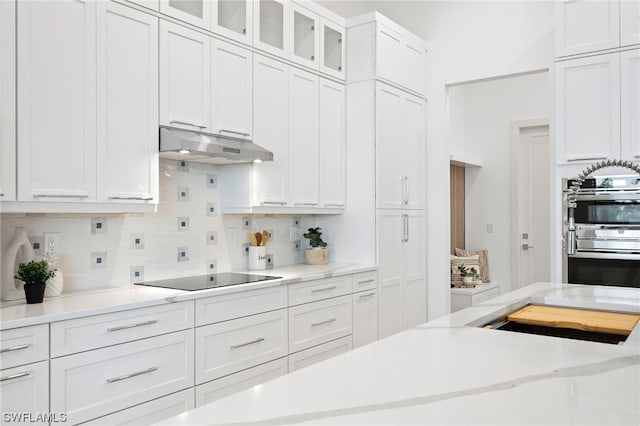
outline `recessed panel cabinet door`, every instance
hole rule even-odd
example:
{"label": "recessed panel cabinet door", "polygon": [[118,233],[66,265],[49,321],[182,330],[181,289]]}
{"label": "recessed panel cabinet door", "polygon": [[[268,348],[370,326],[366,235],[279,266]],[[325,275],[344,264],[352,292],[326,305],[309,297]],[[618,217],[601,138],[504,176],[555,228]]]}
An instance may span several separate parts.
{"label": "recessed panel cabinet door", "polygon": [[640,49],[621,52],[621,131],[622,155],[624,159],[636,161],[640,161],[640,53]]}
{"label": "recessed panel cabinet door", "polygon": [[376,149],[377,171],[377,208],[403,208],[405,195],[404,187],[406,188],[404,164],[404,157],[408,154],[403,151],[406,123],[402,116],[403,92],[384,84],[376,84]]}
{"label": "recessed panel cabinet door", "polygon": [[16,146],[15,75],[15,62],[16,58],[15,45],[15,2],[0,2],[0,201],[15,201],[16,178],[15,174],[16,166]]}
{"label": "recessed panel cabinet door", "polygon": [[319,159],[320,175],[319,186],[321,206],[325,207],[340,208],[345,206],[345,185],[346,149],[345,142],[346,134],[345,89],[344,85],[320,78],[319,105]]}
{"label": "recessed panel cabinet door", "polygon": [[257,164],[253,165],[254,205],[263,205],[274,206],[287,204],[288,194],[288,167],[289,163],[288,132],[289,127],[288,66],[280,62],[255,54],[254,59],[254,83],[253,87],[254,111],[254,142],[273,153],[274,161]]}
{"label": "recessed panel cabinet door", "polygon": [[192,130],[200,130],[211,133],[211,91],[210,60],[211,50],[209,37],[199,32],[191,30],[169,22],[160,21],[160,122],[164,125],[179,127]]}
{"label": "recessed panel cabinet door", "polygon": [[213,131],[222,135],[237,138],[252,139],[252,81],[253,57],[250,51],[219,40],[212,40],[212,93]]}
{"label": "recessed panel cabinet door", "polygon": [[70,1],[50,2],[18,2],[18,66],[17,70],[18,142],[18,201],[95,201],[96,195],[96,83],[95,79],[96,61],[96,2]]}
{"label": "recessed panel cabinet door", "polygon": [[378,309],[379,326],[378,337],[382,338],[396,333],[402,330],[404,325],[402,312],[403,304],[402,240],[403,232],[402,214],[398,211],[392,210],[378,210],[378,240],[377,244],[378,250]]}
{"label": "recessed panel cabinet door", "polygon": [[640,1],[636,0],[620,0],[620,42],[621,46],[631,45],[640,43]]}
{"label": "recessed panel cabinet door", "polygon": [[97,71],[98,93],[98,201],[125,201],[158,202],[158,40],[158,18],[112,2],[98,2],[98,33],[97,37],[98,67]]}
{"label": "recessed panel cabinet door", "polygon": [[[36,422],[36,414],[42,414],[49,413],[49,360],[36,363],[2,370],[0,373],[0,403],[3,415],[2,424],[18,423],[25,421],[23,416],[22,420],[18,417],[20,414],[29,413],[33,416],[34,421],[28,424],[48,425],[48,422],[40,421]],[[4,417],[6,415],[16,415],[15,419]],[[58,413],[58,421],[61,420]]]}
{"label": "recessed panel cabinet door", "polygon": [[404,161],[403,162],[402,171],[404,176],[402,201],[403,199],[403,208],[412,209],[420,209],[424,208],[425,188],[424,184],[425,180],[425,168],[426,160],[425,156],[426,118],[425,103],[424,99],[404,93],[402,103],[402,122],[405,126],[403,139],[398,141],[397,145]]}
{"label": "recessed panel cabinet door", "polygon": [[318,206],[318,182],[319,178],[318,161],[318,76],[292,67],[290,71],[289,88],[289,141],[290,163],[290,200],[294,206],[313,207]]}
{"label": "recessed panel cabinet door", "polygon": [[403,297],[403,306],[402,310],[404,323],[404,328],[410,328],[422,323],[426,322],[426,283],[425,268],[426,260],[424,231],[424,214],[422,210],[407,210],[404,217],[405,225],[404,233],[405,237],[402,254],[404,282]]}
{"label": "recessed panel cabinet door", "polygon": [[555,2],[556,56],[564,56],[618,47],[620,43],[620,25],[620,4],[619,0],[564,0]]}
{"label": "recessed panel cabinet door", "polygon": [[403,39],[401,35],[378,23],[376,34],[376,64],[378,76],[391,82],[399,83],[403,82],[402,58],[403,54]]}

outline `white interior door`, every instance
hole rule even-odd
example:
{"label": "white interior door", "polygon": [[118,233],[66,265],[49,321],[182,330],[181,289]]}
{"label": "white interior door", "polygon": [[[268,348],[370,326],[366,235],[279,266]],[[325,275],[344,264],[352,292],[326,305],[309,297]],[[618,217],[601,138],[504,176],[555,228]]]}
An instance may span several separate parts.
{"label": "white interior door", "polygon": [[520,287],[534,282],[550,280],[550,258],[549,254],[550,244],[550,187],[549,126],[541,126],[521,128],[515,149],[517,156],[516,170],[517,206],[516,211],[512,213],[517,221],[517,234],[515,238],[517,242],[517,281]]}

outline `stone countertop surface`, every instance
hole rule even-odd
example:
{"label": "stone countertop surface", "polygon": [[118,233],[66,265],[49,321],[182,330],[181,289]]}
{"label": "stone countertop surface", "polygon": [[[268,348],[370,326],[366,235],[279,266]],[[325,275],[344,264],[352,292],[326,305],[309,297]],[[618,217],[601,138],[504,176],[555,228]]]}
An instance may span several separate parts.
{"label": "stone countertop surface", "polygon": [[278,425],[289,424],[358,425],[447,424],[521,425],[581,425],[585,424],[640,425],[640,324],[636,326],[626,342],[616,345],[487,329],[476,327],[528,303],[536,303],[640,313],[640,289],[546,283],[536,283],[478,305],[432,321],[179,415],[160,423],[166,425]]}
{"label": "stone countertop surface", "polygon": [[57,297],[45,298],[43,303],[27,305],[24,300],[0,303],[0,330],[40,324],[82,317],[145,307],[200,298],[280,285],[376,270],[376,266],[342,263],[323,265],[291,265],[260,271],[235,271],[240,272],[283,277],[279,279],[219,288],[194,291],[185,291],[143,286],[131,285],[81,292],[63,294]]}

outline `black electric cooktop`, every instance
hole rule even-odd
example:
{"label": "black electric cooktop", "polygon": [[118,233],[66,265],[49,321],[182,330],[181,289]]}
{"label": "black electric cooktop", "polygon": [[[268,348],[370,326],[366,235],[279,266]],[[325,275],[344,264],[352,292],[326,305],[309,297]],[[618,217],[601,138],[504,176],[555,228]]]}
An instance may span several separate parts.
{"label": "black electric cooktop", "polygon": [[134,284],[141,285],[191,291],[232,286],[242,284],[252,283],[283,278],[278,276],[258,275],[252,274],[226,272],[213,274],[152,281],[140,282]]}

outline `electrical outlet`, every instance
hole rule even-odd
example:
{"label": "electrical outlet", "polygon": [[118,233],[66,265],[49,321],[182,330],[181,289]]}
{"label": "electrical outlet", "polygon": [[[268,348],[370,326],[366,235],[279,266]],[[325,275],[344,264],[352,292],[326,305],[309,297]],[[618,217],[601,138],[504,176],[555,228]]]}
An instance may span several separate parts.
{"label": "electrical outlet", "polygon": [[131,281],[132,283],[136,282],[140,282],[144,280],[144,266],[132,266],[130,269],[130,275]]}
{"label": "electrical outlet", "polygon": [[130,237],[130,245],[132,249],[144,249],[144,235],[142,234],[137,233],[135,234],[131,234]]}
{"label": "electrical outlet", "polygon": [[494,232],[494,229],[493,224],[487,224],[486,227],[486,232],[490,234]]}
{"label": "electrical outlet", "polygon": [[107,231],[107,223],[106,218],[100,217],[98,218],[92,218],[91,221],[91,233],[95,235],[96,234],[105,234]]}
{"label": "electrical outlet", "polygon": [[188,248],[186,247],[179,247],[177,250],[177,261],[180,262],[185,262],[189,260],[189,255]]}
{"label": "electrical outlet", "polygon": [[189,170],[189,164],[187,161],[183,160],[179,160],[178,162],[177,160],[177,170],[183,172],[188,172]]}
{"label": "electrical outlet", "polygon": [[207,233],[207,245],[216,245],[217,243],[217,232],[215,231],[210,231],[208,232]]}
{"label": "electrical outlet", "polygon": [[213,174],[207,174],[206,176],[207,182],[206,186],[209,188],[217,188],[218,176]]}
{"label": "electrical outlet", "polygon": [[92,252],[91,255],[91,269],[103,269],[107,268],[107,254],[106,250],[101,252]]}
{"label": "electrical outlet", "polygon": [[57,255],[59,250],[59,233],[43,233],[43,245],[42,250],[44,254],[53,255]]}
{"label": "electrical outlet", "polygon": [[266,265],[267,269],[273,269],[274,267],[274,255],[272,254],[266,254]]}
{"label": "electrical outlet", "polygon": [[207,270],[206,272],[210,274],[211,273],[216,273],[217,271],[217,260],[215,259],[211,259],[207,261]]}
{"label": "electrical outlet", "polygon": [[252,221],[250,217],[243,217],[242,220],[242,229],[245,230],[251,230],[252,228]]}
{"label": "electrical outlet", "polygon": [[188,231],[189,227],[189,217],[178,217],[178,222],[177,220],[178,226],[178,231],[180,232],[184,232]]}
{"label": "electrical outlet", "polygon": [[207,208],[206,215],[209,216],[216,216],[217,214],[217,210],[216,203],[210,202],[211,203],[207,203]]}
{"label": "electrical outlet", "polygon": [[249,243],[245,243],[242,245],[243,249],[243,256],[248,256],[249,252]]}
{"label": "electrical outlet", "polygon": [[189,201],[190,196],[189,195],[189,188],[187,187],[179,187],[177,193],[177,201],[179,201],[184,202]]}

